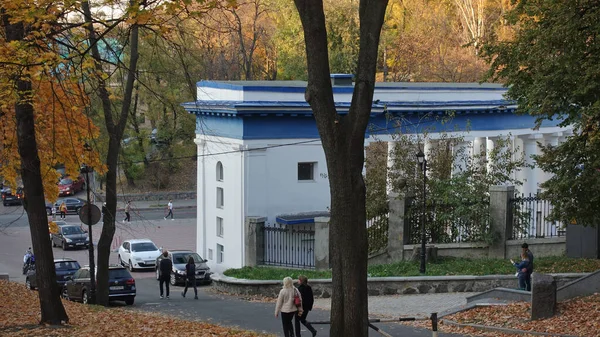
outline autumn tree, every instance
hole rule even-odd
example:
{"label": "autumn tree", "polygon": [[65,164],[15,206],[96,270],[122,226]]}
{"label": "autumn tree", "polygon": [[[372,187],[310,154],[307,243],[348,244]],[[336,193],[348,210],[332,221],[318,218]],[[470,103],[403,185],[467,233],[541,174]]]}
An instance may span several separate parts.
{"label": "autumn tree", "polygon": [[300,16],[304,32],[307,59],[308,81],[305,97],[312,109],[325,152],[330,184],[331,206],[330,234],[332,249],[332,266],[333,286],[331,320],[331,336],[360,337],[368,335],[367,266],[367,247],[365,200],[365,185],[362,174],[364,162],[364,137],[370,114],[374,89],[380,31],[383,23],[387,1],[377,1],[361,0],[359,6],[360,40],[355,85],[350,108],[347,115],[339,114],[336,110],[330,78],[330,72],[327,33],[323,2],[319,0],[295,0],[295,4]]}
{"label": "autumn tree", "polygon": [[515,28],[514,38],[490,43],[484,48],[484,54],[491,63],[490,78],[504,82],[508,87],[507,97],[516,101],[520,113],[526,113],[536,117],[538,127],[545,120],[559,120],[562,127],[572,126],[574,134],[558,146],[545,145],[542,154],[536,158],[537,165],[544,170],[553,174],[552,178],[542,184],[544,197],[551,201],[554,207],[549,218],[569,223],[594,226],[598,223],[600,211],[600,156],[600,95],[600,71],[600,44],[598,40],[598,23],[600,19],[600,4],[587,1],[553,1],[531,0],[515,2],[515,7],[504,16],[508,25]]}
{"label": "autumn tree", "polygon": [[[52,1],[44,1],[40,3],[4,2],[0,8],[0,63],[0,96],[3,103],[0,110],[0,156],[3,160],[0,169],[0,173],[15,189],[19,176],[25,188],[23,206],[28,216],[32,245],[36,260],[36,270],[41,312],[40,323],[60,324],[69,320],[60,298],[60,290],[56,286],[56,277],[52,251],[48,237],[48,223],[45,206],[45,200],[55,201],[58,194],[56,182],[59,174],[53,169],[59,163],[64,164],[68,174],[77,174],[84,158],[77,156],[82,152],[84,142],[97,136],[97,130],[83,114],[87,102],[77,81],[73,80],[65,60],[52,42],[60,25],[60,19],[67,8],[58,6]],[[86,159],[89,164],[99,163],[91,153]]]}

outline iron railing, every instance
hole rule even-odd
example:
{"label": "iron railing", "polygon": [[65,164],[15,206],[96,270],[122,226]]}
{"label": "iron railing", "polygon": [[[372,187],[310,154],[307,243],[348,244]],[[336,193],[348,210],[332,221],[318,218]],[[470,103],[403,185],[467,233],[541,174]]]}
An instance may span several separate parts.
{"label": "iron railing", "polygon": [[383,251],[387,248],[388,240],[389,214],[387,213],[375,216],[367,221],[368,250],[369,255],[373,255]]}
{"label": "iron railing", "polygon": [[552,204],[547,200],[543,199],[537,195],[528,194],[530,195],[510,199],[512,215],[512,239],[516,240],[530,238],[537,238],[558,237],[566,235],[565,227],[563,223],[556,221],[551,221],[547,219],[553,208]]}
{"label": "iron railing", "polygon": [[314,245],[314,239],[315,235],[314,224],[297,224],[293,225],[271,224],[257,226],[258,235],[262,237],[262,260],[259,259],[258,264],[263,265],[277,266],[295,268],[315,268]]}
{"label": "iron railing", "polygon": [[[434,202],[427,205],[425,234],[427,243],[446,243],[477,242],[484,241],[489,232],[489,200],[484,200],[479,203],[473,203],[461,205],[457,205],[443,204]],[[411,200],[406,204],[405,219],[405,232],[406,236],[405,241],[406,244],[421,244],[422,236],[423,206],[417,200]]]}

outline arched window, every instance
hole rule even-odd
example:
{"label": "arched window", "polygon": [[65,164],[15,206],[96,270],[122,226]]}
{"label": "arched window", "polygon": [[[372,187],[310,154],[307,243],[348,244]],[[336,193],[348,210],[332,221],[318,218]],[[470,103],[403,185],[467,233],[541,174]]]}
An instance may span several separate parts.
{"label": "arched window", "polygon": [[224,175],[223,170],[223,166],[221,162],[219,161],[216,166],[216,180],[219,181],[223,181]]}

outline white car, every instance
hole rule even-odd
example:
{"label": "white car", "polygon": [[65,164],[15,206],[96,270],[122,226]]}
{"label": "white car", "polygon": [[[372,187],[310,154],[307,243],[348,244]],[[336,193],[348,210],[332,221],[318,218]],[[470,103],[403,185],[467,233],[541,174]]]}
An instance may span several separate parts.
{"label": "white car", "polygon": [[149,239],[133,239],[122,242],[124,243],[118,248],[118,262],[123,266],[127,266],[130,271],[134,271],[136,269],[154,269],[156,264],[156,260],[161,253],[160,249]]}

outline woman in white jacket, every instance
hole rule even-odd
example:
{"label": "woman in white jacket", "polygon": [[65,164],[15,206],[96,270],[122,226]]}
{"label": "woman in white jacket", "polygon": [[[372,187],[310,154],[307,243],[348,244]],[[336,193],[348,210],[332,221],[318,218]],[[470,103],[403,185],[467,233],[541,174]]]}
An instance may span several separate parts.
{"label": "woman in white jacket", "polygon": [[[285,337],[294,337],[294,333],[292,321],[297,312],[302,310],[301,297],[297,289],[293,285],[293,280],[289,277],[285,277],[283,280],[283,287],[280,291],[275,310],[275,317],[278,317],[279,313],[281,312],[282,323]],[[298,297],[300,302],[299,306],[296,306],[295,301],[296,296]]]}

